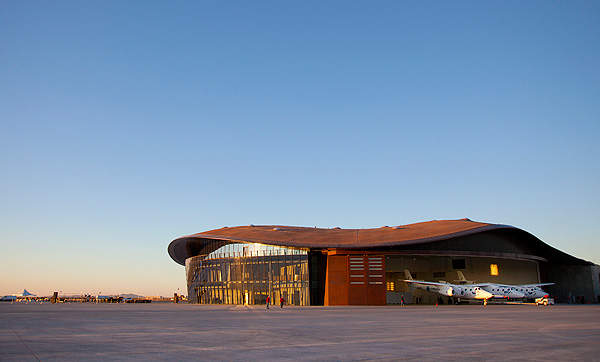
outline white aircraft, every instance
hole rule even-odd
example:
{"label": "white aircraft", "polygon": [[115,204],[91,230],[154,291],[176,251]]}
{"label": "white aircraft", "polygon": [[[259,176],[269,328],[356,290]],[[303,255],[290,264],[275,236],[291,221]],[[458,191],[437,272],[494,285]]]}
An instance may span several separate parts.
{"label": "white aircraft", "polygon": [[410,283],[418,288],[433,292],[436,292],[444,296],[456,297],[460,298],[482,300],[487,304],[487,300],[494,297],[493,294],[476,285],[460,285],[443,282],[431,282],[419,280],[414,280],[409,270],[405,269],[405,278],[404,282]]}
{"label": "white aircraft", "polygon": [[492,291],[493,293],[497,290],[503,289],[504,290],[508,290],[514,293],[518,293],[523,296],[519,298],[535,299],[545,297],[549,297],[548,293],[541,289],[542,286],[552,285],[555,283],[539,283],[537,284],[513,285],[490,284],[486,289]]}
{"label": "white aircraft", "polygon": [[493,298],[500,298],[517,299],[524,298],[525,294],[519,291],[514,288],[510,288],[510,286],[492,283],[475,283],[466,279],[464,275],[461,271],[457,271],[458,276],[458,280],[454,280],[454,282],[460,285],[471,286],[476,286],[480,287],[494,295]]}
{"label": "white aircraft", "polygon": [[[550,296],[540,287],[556,284],[554,283],[542,283],[518,285],[511,285],[492,283],[480,283],[478,284],[472,284],[479,286],[495,295],[503,295],[509,298],[515,299],[528,298],[534,299]],[[455,281],[460,284],[473,283],[472,281],[467,281],[462,272],[461,271],[457,271],[459,279]]]}
{"label": "white aircraft", "polygon": [[34,297],[38,295],[34,294],[33,294],[28,291],[25,288],[19,297],[20,296],[23,297]]}

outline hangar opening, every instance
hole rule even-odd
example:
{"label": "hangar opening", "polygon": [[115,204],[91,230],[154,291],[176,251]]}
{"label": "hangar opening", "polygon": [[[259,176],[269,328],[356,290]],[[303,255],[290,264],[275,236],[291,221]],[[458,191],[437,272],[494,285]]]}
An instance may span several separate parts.
{"label": "hangar opening", "polygon": [[[449,296],[443,297],[437,294],[414,288],[405,282],[407,269],[410,273],[412,278],[437,282],[444,282],[456,284],[477,283],[484,281],[502,284],[516,285],[542,283],[539,279],[539,267],[536,261],[493,258],[486,257],[399,255],[386,256],[386,304],[401,304],[401,297],[408,304],[454,304],[460,302],[460,296]],[[461,276],[467,279],[461,280]]]}

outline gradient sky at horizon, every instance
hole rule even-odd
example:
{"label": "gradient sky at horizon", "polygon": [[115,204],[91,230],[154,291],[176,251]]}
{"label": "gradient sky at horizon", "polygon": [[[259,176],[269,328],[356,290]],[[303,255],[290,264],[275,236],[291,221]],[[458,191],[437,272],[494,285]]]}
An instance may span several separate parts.
{"label": "gradient sky at horizon", "polygon": [[600,3],[591,1],[471,2],[281,2],[27,1],[0,4],[0,189],[1,296],[26,289],[43,295],[57,289],[66,293],[133,293],[165,296],[185,288],[184,268],[171,261],[165,248],[179,236],[229,225],[270,224],[359,228],[468,217],[472,220],[513,225],[525,229],[551,245],[580,258],[600,263],[598,240],[600,213],[600,67]]}

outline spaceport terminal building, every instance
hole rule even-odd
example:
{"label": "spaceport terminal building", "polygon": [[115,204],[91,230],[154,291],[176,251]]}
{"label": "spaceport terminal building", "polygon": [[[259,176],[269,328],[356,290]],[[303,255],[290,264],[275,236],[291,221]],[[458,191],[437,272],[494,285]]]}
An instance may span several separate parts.
{"label": "spaceport terminal building", "polygon": [[168,245],[168,253],[175,262],[185,266],[189,301],[193,303],[208,304],[265,304],[268,296],[274,303],[283,298],[288,305],[378,305],[408,303],[427,304],[456,302],[450,298],[443,299],[437,294],[412,288],[406,284],[404,270],[409,270],[414,279],[454,283],[460,270],[468,280],[478,283],[525,284],[552,282],[556,284],[544,288],[558,303],[600,303],[600,266],[557,250],[526,231],[509,225],[493,224],[461,219],[457,220],[437,220],[412,224],[365,229],[318,228],[274,225],[256,225],[225,227],[175,239]]}

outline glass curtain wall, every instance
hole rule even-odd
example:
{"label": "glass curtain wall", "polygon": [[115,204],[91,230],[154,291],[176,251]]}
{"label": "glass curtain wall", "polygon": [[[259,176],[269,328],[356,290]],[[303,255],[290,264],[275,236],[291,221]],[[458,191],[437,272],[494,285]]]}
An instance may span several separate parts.
{"label": "glass curtain wall", "polygon": [[268,295],[272,304],[278,304],[282,296],[286,304],[297,305],[310,305],[308,262],[307,251],[295,249],[257,244],[228,244],[209,254],[192,257],[186,260],[186,269],[188,285],[188,294],[190,302],[204,304],[265,304]]}

